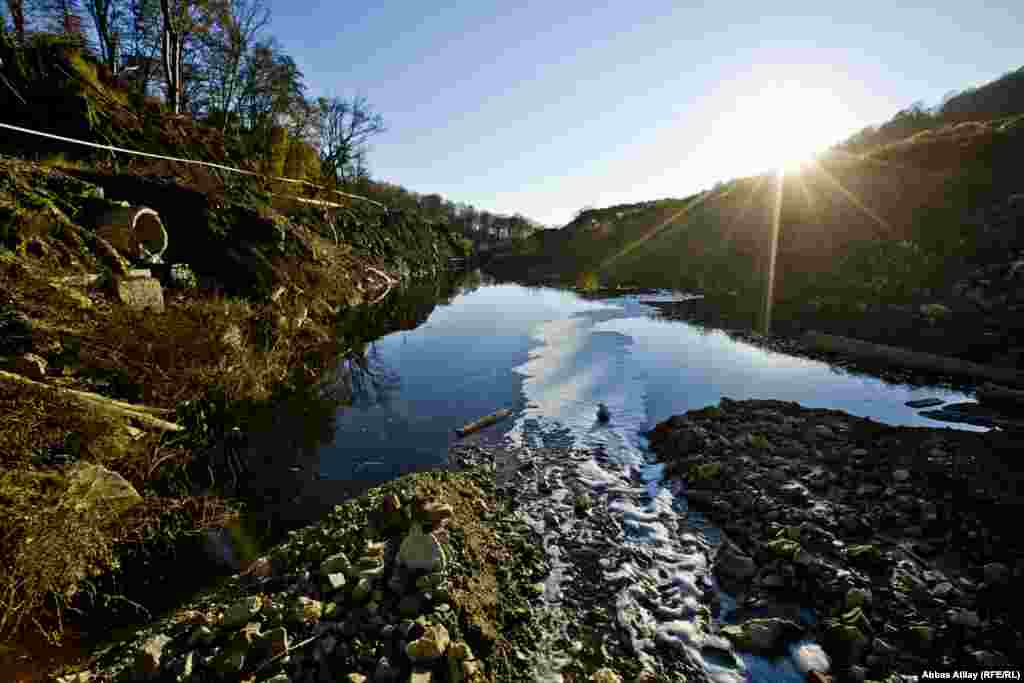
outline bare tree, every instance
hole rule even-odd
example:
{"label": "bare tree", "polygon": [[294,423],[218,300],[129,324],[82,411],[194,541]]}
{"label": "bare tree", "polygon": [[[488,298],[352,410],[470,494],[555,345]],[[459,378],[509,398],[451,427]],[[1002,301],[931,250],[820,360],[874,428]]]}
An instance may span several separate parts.
{"label": "bare tree", "polygon": [[348,100],[337,97],[318,99],[320,113],[320,137],[319,144],[323,177],[332,177],[343,180],[356,176],[359,169],[365,169],[366,145],[370,139],[386,130],[382,116],[374,112],[364,96],[356,96]]}
{"label": "bare tree", "polygon": [[85,8],[92,20],[97,36],[97,41],[101,59],[114,73],[117,69],[118,61],[120,26],[126,6],[117,0],[85,0]]}
{"label": "bare tree", "polygon": [[237,113],[238,104],[242,94],[245,79],[244,68],[246,58],[254,48],[258,35],[269,23],[270,11],[263,0],[224,0],[213,7],[213,23],[209,31],[203,35],[201,43],[206,56],[205,62],[206,72],[205,89],[207,113],[220,113],[222,130],[226,131],[233,113]]}
{"label": "bare tree", "polygon": [[186,47],[194,36],[208,31],[221,0],[159,0],[162,23],[161,53],[166,92],[167,104],[174,114],[180,113],[182,107],[185,84],[183,65]]}

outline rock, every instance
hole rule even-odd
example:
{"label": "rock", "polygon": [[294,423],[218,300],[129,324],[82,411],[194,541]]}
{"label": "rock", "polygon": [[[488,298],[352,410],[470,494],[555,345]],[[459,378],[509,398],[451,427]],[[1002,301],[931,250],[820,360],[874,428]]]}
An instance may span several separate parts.
{"label": "rock", "polygon": [[130,278],[122,277],[114,277],[114,290],[119,301],[133,310],[144,310],[149,309],[158,314],[164,312],[164,300],[162,288],[158,280],[151,277]]}
{"label": "rock", "polygon": [[237,324],[231,323],[220,337],[220,342],[230,349],[237,352],[244,348],[244,339],[240,328]]}
{"label": "rock", "polygon": [[780,487],[779,494],[783,499],[791,504],[802,505],[806,503],[810,498],[810,493],[805,486],[797,482],[790,482]]}
{"label": "rock", "polygon": [[345,586],[347,582],[346,577],[344,573],[328,573],[324,578],[323,586],[326,593],[332,593],[336,592]]}
{"label": "rock", "polygon": [[428,522],[434,525],[437,525],[453,516],[454,512],[454,508],[448,504],[432,503],[423,506],[423,518]]}
{"label": "rock", "polygon": [[64,675],[56,678],[56,683],[90,683],[94,676],[92,672],[87,670]]}
{"label": "rock", "polygon": [[758,653],[768,653],[780,650],[786,643],[798,638],[802,632],[802,628],[792,621],[778,618],[766,618],[762,619],[751,619],[738,626],[726,626],[721,629],[721,634],[730,640],[738,650],[743,650]]}
{"label": "rock", "polygon": [[260,641],[260,645],[268,657],[273,657],[287,652],[290,646],[290,640],[289,635],[284,627],[278,627],[269,630],[261,635]]}
{"label": "rock", "polygon": [[908,469],[898,469],[893,471],[893,478],[897,483],[901,483],[907,481],[911,475]]}
{"label": "rock", "polygon": [[865,588],[852,588],[847,591],[845,598],[845,606],[847,610],[870,605],[872,601],[872,594],[870,590]]}
{"label": "rock", "polygon": [[913,645],[919,650],[927,650],[931,645],[934,639],[934,630],[928,624],[916,624],[910,626],[907,631],[905,640]]}
{"label": "rock", "polygon": [[367,578],[360,578],[352,592],[352,599],[355,603],[360,604],[366,601],[370,596],[373,589],[371,580]]}
{"label": "rock", "polygon": [[46,378],[47,374],[48,363],[44,358],[32,353],[27,353],[18,357],[15,361],[14,370],[18,373],[34,380],[42,380]]}
{"label": "rock", "polygon": [[880,564],[882,559],[882,554],[880,549],[874,545],[854,545],[847,548],[847,557],[850,562],[856,566],[869,568]]}
{"label": "rock", "polygon": [[373,676],[374,683],[393,683],[398,680],[400,673],[400,669],[391,663],[388,657],[384,656],[378,660]]}
{"label": "rock", "polygon": [[969,628],[978,628],[981,624],[981,620],[976,612],[959,608],[955,608],[947,611],[947,620],[952,624]]}
{"label": "rock", "polygon": [[806,672],[806,683],[832,683],[832,676],[817,670],[811,670]]}
{"label": "rock", "polygon": [[602,668],[595,671],[588,679],[594,683],[621,683],[622,680],[618,673],[608,668]]}
{"label": "rock", "polygon": [[718,552],[715,558],[715,571],[721,577],[741,581],[747,580],[755,575],[757,571],[757,566],[754,560],[745,554],[736,546],[727,542]]}
{"label": "rock", "polygon": [[364,683],[368,680],[366,676],[362,674],[353,672],[346,675],[345,680],[348,683]]}
{"label": "rock", "polygon": [[144,679],[155,675],[159,670],[162,657],[166,646],[171,640],[169,636],[161,634],[152,637],[145,641],[137,653],[134,664],[134,671],[136,676]]}
{"label": "rock", "polygon": [[987,650],[977,650],[969,652],[969,656],[981,667],[992,668],[1007,666],[1010,665],[1010,659],[1001,653]]}
{"label": "rock", "polygon": [[768,542],[766,546],[773,556],[776,558],[788,561],[793,561],[796,556],[801,552],[802,548],[798,542],[787,538],[778,538]]}
{"label": "rock", "polygon": [[226,629],[232,630],[240,627],[257,615],[262,607],[262,600],[260,596],[247,596],[237,601],[230,606],[225,614],[221,625]]}
{"label": "rock", "polygon": [[450,641],[447,629],[442,624],[435,624],[426,627],[422,636],[407,645],[406,654],[414,663],[428,663],[437,659],[444,655]]}
{"label": "rock", "polygon": [[432,672],[429,670],[415,670],[411,672],[409,679],[409,683],[431,683],[432,679]]}
{"label": "rock", "polygon": [[588,493],[581,493],[574,498],[574,510],[577,515],[585,515],[589,512],[593,505],[593,501]]}
{"label": "rock", "polygon": [[1008,582],[1011,574],[1010,568],[1006,564],[995,562],[984,565],[983,570],[984,581],[989,584],[997,585],[1001,585]]}
{"label": "rock", "polygon": [[840,662],[846,664],[852,664],[860,661],[870,641],[856,626],[848,625],[839,620],[830,620],[826,622],[824,635],[825,645],[829,652]]}
{"label": "rock", "polygon": [[449,647],[447,652],[448,658],[458,661],[474,659],[474,655],[469,645],[464,641],[453,641]]}
{"label": "rock", "polygon": [[317,622],[321,618],[323,606],[321,602],[304,596],[299,596],[290,609],[288,615],[289,620],[293,622]]}
{"label": "rock", "polygon": [[100,465],[90,464],[77,464],[69,476],[70,483],[66,495],[67,499],[75,502],[75,510],[82,511],[101,505],[106,509],[118,514],[141,502],[142,498],[130,483],[119,474]]}
{"label": "rock", "polygon": [[445,566],[445,556],[440,543],[433,534],[424,534],[419,525],[414,525],[401,544],[396,560],[397,564],[404,566],[412,570],[423,570],[429,572],[440,570]]}
{"label": "rock", "polygon": [[347,573],[351,571],[352,566],[347,556],[343,553],[338,553],[329,557],[322,562],[320,568],[321,574],[325,575],[335,573]]}
{"label": "rock", "polygon": [[[288,675],[283,673],[280,673],[265,680],[264,683],[292,683],[291,679]],[[363,677],[364,682],[366,677]]]}
{"label": "rock", "polygon": [[398,603],[397,609],[400,615],[408,617],[414,617],[418,615],[422,609],[423,605],[423,599],[417,594],[409,594],[403,596]]}

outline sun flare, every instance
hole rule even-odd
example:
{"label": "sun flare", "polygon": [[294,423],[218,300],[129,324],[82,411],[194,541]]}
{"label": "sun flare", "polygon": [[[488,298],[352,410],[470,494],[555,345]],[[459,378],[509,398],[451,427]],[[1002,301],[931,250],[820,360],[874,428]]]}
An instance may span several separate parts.
{"label": "sun flare", "polygon": [[798,172],[830,146],[840,141],[854,125],[850,114],[836,94],[826,89],[807,87],[795,82],[767,82],[748,96],[737,98],[734,109],[722,122],[721,131],[725,136],[724,145],[725,161],[739,173],[772,171],[783,172]]}

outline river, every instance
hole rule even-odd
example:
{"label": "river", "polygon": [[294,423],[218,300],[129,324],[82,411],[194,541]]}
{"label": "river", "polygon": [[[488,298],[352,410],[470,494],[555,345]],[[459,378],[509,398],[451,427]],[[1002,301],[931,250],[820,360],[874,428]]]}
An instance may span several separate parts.
{"label": "river", "polygon": [[[407,472],[444,465],[449,448],[458,441],[519,448],[558,447],[598,450],[602,455],[550,466],[554,483],[547,499],[527,502],[521,511],[545,538],[554,567],[545,595],[546,608],[558,614],[566,575],[555,548],[557,534],[543,524],[549,510],[573,505],[566,492],[584,486],[609,499],[608,509],[618,516],[628,542],[652,549],[656,561],[646,568],[627,563],[612,572],[631,579],[618,596],[620,626],[630,632],[638,651],[670,642],[684,649],[693,638],[681,617],[692,604],[695,587],[710,580],[705,559],[718,534],[663,485],[661,467],[652,463],[642,433],[672,415],[719,402],[721,397],[778,399],[844,411],[894,425],[945,426],[904,405],[913,398],[936,397],[952,402],[971,399],[948,389],[888,384],[877,378],[849,373],[820,362],[773,353],[732,339],[723,333],[660,318],[644,301],[677,299],[680,293],[662,292],[592,300],[564,290],[495,283],[478,274],[437,302],[406,307],[422,313],[405,317],[403,328],[380,336],[340,363],[318,388],[324,401],[295,400],[276,406],[272,421],[250,439],[250,458],[265,503],[259,511],[266,524],[294,525],[315,520],[341,498]],[[790,662],[768,662],[748,656],[728,665],[697,647],[688,654],[718,680],[756,680],[801,680]],[[539,663],[538,676],[558,680],[557,670],[567,657],[564,639],[555,633]],[[502,408],[514,411],[510,418],[461,440],[454,429]],[[651,610],[630,586],[645,584],[661,584],[660,600],[679,608]],[[595,419],[598,402],[607,405],[612,417],[606,424]],[[723,594],[721,620],[729,616],[729,596]]]}

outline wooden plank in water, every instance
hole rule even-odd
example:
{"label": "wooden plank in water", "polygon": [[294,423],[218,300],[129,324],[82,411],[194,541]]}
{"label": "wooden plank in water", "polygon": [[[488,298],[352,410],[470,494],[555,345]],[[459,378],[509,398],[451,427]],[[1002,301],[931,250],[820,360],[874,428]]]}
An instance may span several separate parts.
{"label": "wooden plank in water", "polygon": [[499,421],[511,415],[513,410],[507,409],[501,409],[491,414],[469,423],[455,430],[459,437],[463,437]]}

